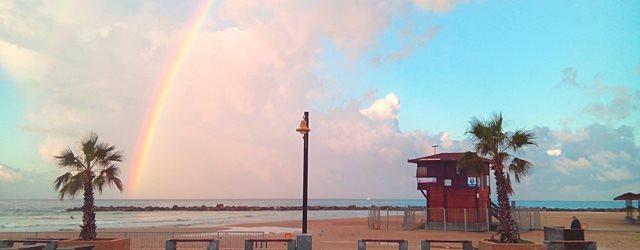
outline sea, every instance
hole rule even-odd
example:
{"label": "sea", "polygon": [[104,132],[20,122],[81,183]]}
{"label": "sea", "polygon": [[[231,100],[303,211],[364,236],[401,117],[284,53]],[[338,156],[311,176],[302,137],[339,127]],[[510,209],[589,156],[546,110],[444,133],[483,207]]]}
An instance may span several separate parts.
{"label": "sea", "polygon": [[[99,228],[168,227],[212,227],[246,223],[267,222],[301,219],[301,211],[175,211],[148,211],[136,212],[106,211],[97,213],[97,223]],[[0,232],[56,231],[61,230],[77,229],[82,219],[82,213],[64,211],[69,208],[82,206],[82,199],[60,201],[55,199],[0,199]],[[301,200],[295,199],[213,199],[195,200],[153,199],[149,200],[135,199],[98,199],[95,206],[129,206],[144,207],[148,206],[169,207],[174,205],[187,207],[196,206],[215,206],[219,204],[230,206],[301,206]],[[424,206],[425,200],[401,199],[312,199],[308,201],[310,206],[348,206],[352,205],[361,206]],[[517,206],[573,209],[588,208],[625,208],[625,201],[517,201]],[[308,219],[318,219],[367,217],[369,211],[363,210],[357,211],[309,211]]]}

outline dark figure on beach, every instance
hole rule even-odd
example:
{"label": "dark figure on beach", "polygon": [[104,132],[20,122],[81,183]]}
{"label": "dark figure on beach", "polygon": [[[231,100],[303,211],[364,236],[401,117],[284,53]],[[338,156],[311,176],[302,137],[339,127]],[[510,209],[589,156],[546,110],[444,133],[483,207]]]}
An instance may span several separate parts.
{"label": "dark figure on beach", "polygon": [[573,219],[571,223],[571,229],[581,229],[581,224],[579,220],[574,216],[573,215]]}

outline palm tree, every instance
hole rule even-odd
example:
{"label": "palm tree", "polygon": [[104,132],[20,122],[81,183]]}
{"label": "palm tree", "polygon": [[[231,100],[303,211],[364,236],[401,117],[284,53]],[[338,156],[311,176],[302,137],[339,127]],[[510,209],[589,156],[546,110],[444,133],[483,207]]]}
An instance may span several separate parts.
{"label": "palm tree", "polygon": [[59,192],[60,201],[64,199],[65,195],[75,196],[78,192],[82,190],[84,195],[83,214],[83,223],[81,227],[80,238],[83,240],[96,240],[96,227],[94,205],[94,187],[101,193],[105,186],[115,186],[121,193],[123,189],[122,181],[118,178],[120,170],[117,164],[123,160],[123,153],[115,150],[115,146],[102,142],[98,143],[98,135],[91,133],[81,140],[81,150],[80,154],[76,154],[69,148],[65,150],[58,156],[54,156],[58,162],[58,166],[69,171],[56,178],[54,182],[55,190]]}
{"label": "palm tree", "polygon": [[[535,135],[533,132],[520,129],[513,132],[507,132],[503,131],[503,118],[501,113],[493,115],[491,119],[485,120],[474,118],[470,121],[470,127],[466,134],[470,134],[474,145],[475,152],[466,152],[459,164],[464,168],[479,166],[480,156],[490,158],[495,177],[497,189],[498,205],[498,219],[500,223],[499,233],[500,233],[500,242],[507,243],[513,243],[518,242],[520,238],[512,216],[509,198],[513,191],[511,183],[511,173],[517,182],[528,173],[529,169],[533,166],[530,162],[514,156],[529,145],[537,145],[535,141]],[[506,161],[510,163],[505,166]]]}

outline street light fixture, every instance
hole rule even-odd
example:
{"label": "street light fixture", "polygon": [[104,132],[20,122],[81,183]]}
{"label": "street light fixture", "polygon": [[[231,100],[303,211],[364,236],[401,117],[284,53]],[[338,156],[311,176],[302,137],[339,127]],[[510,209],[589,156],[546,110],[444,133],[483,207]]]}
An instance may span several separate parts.
{"label": "street light fixture", "polygon": [[303,200],[302,223],[302,233],[305,234],[307,233],[307,222],[308,190],[308,150],[309,130],[310,132],[309,125],[309,112],[305,111],[302,121],[300,122],[300,126],[295,130],[303,135],[304,144],[303,159]]}

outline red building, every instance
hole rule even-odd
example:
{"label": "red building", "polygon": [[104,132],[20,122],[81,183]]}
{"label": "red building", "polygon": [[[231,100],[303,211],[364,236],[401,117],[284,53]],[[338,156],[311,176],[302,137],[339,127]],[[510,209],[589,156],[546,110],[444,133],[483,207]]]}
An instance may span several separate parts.
{"label": "red building", "polygon": [[408,160],[408,162],[417,164],[416,170],[417,188],[423,195],[426,199],[426,205],[428,209],[427,218],[427,222],[442,222],[446,221],[446,224],[453,226],[457,223],[476,223],[480,225],[486,225],[488,220],[487,208],[491,206],[490,199],[489,165],[491,161],[481,157],[481,168],[472,168],[462,169],[458,166],[458,162],[465,153],[440,153],[434,155]]}

